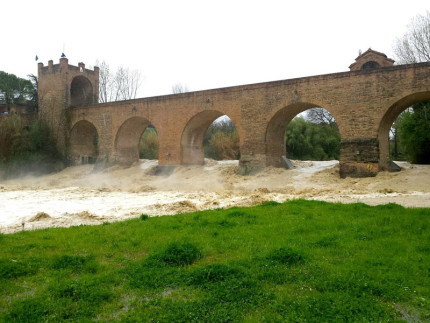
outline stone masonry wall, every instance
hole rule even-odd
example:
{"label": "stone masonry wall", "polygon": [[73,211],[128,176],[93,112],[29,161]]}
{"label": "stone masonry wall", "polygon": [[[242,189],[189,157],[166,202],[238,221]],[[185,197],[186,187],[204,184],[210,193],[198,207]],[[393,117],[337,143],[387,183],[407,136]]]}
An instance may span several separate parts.
{"label": "stone masonry wall", "polygon": [[[200,161],[198,155],[195,160],[189,156],[191,150],[199,154],[201,132],[206,131],[205,127],[196,127],[195,117],[203,124],[210,124],[217,116],[225,114],[232,119],[238,131],[241,147],[240,172],[246,174],[271,165],[281,166],[281,158],[285,153],[285,128],[288,122],[299,113],[313,107],[322,107],[328,110],[337,121],[342,141],[340,162],[342,176],[371,176],[384,167],[387,152],[388,136],[381,133],[381,129],[389,129],[391,119],[385,116],[399,113],[416,99],[430,99],[430,63],[395,66],[372,70],[354,71],[240,86],[100,104],[71,110],[71,127],[82,119],[92,123],[97,130],[99,138],[99,156],[112,161],[118,158],[117,145],[119,135],[127,133],[127,140],[137,141],[143,130],[144,125],[151,124],[155,126],[159,137],[159,165],[177,165],[190,160]],[[119,131],[125,123],[136,127],[126,132]]]}

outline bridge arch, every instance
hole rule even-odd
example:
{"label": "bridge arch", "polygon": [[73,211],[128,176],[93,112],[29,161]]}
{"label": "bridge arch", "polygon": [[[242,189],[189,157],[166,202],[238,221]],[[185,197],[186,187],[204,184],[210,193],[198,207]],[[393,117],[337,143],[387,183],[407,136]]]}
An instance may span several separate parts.
{"label": "bridge arch", "polygon": [[92,104],[93,102],[93,87],[89,79],[84,76],[81,75],[74,77],[71,83],[70,88],[70,101],[72,107],[79,107]]}
{"label": "bridge arch", "polygon": [[[281,167],[285,165],[281,157],[286,156],[286,138],[285,134],[287,125],[289,124],[294,117],[303,112],[312,108],[322,107],[326,110],[337,120],[336,115],[324,107],[324,106],[312,103],[302,102],[298,103],[294,103],[284,106],[273,113],[267,125],[265,136],[265,142],[266,166]],[[339,132],[342,138],[341,126],[338,122]]]}
{"label": "bridge arch", "polygon": [[413,105],[422,101],[430,100],[430,91],[426,91],[424,92],[419,92],[407,95],[390,106],[384,114],[379,124],[378,132],[379,152],[379,166],[381,170],[390,170],[390,161],[389,138],[389,134],[391,127],[393,123],[402,112]]}
{"label": "bridge arch", "polygon": [[119,128],[116,134],[114,147],[115,153],[115,160],[122,164],[130,164],[134,162],[139,160],[139,148],[140,140],[142,136],[146,129],[151,123],[148,119],[139,116],[135,116],[125,120]]}
{"label": "bridge arch", "polygon": [[[211,124],[220,117],[226,115],[226,114],[217,110],[205,110],[195,115],[189,120],[185,126],[181,136],[181,164],[186,165],[204,165],[204,148],[203,146],[205,133]],[[241,144],[243,140],[238,128],[238,124],[232,119],[235,126],[238,131],[239,141]]]}
{"label": "bridge arch", "polygon": [[71,130],[70,135],[70,154],[73,164],[82,164],[95,163],[97,159],[98,155],[98,132],[94,124],[86,120],[80,120],[74,124]]}

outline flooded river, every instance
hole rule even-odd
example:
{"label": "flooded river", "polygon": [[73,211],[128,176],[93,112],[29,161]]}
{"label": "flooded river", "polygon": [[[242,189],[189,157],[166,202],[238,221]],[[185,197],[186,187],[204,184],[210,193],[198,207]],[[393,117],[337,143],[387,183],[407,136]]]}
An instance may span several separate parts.
{"label": "flooded river", "polygon": [[28,177],[0,182],[0,232],[5,233],[51,227],[101,223],[107,221],[115,221],[139,216],[143,213],[153,216],[174,214],[206,209],[253,205],[272,200],[280,202],[300,198],[339,202],[361,202],[373,205],[393,202],[408,207],[430,207],[430,166],[401,163],[402,171],[397,173],[382,172],[372,178],[339,178],[337,161],[310,162],[296,161],[294,169],[288,170],[270,167],[253,176],[237,176],[238,161],[206,161],[206,166],[179,166],[169,175],[155,176],[156,161],[141,160],[137,165],[126,168],[115,166],[94,174],[92,165],[70,167],[58,173],[39,177]]}

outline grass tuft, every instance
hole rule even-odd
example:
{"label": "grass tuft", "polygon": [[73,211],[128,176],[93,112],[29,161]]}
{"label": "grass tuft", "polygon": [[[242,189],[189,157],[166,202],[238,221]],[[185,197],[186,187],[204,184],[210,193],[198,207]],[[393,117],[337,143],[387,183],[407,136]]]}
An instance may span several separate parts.
{"label": "grass tuft", "polygon": [[199,248],[195,245],[191,243],[187,242],[172,242],[159,254],[155,257],[164,263],[171,266],[186,266],[190,265],[202,257],[202,254]]}
{"label": "grass tuft", "polygon": [[98,267],[93,256],[61,255],[62,256],[57,256],[52,259],[51,265],[53,269],[59,270],[64,269],[68,269],[77,272],[85,271],[86,272],[96,272]]}
{"label": "grass tuft", "polygon": [[145,221],[149,219],[150,218],[149,215],[145,214],[141,214],[139,218],[141,221]]}
{"label": "grass tuft", "polygon": [[235,267],[225,264],[212,264],[205,267],[196,269],[190,273],[189,278],[190,283],[196,285],[204,285],[208,283],[212,283],[224,281],[244,276],[243,271]]}
{"label": "grass tuft", "polygon": [[299,252],[287,247],[282,247],[270,253],[267,257],[267,259],[281,264],[288,265],[293,265],[297,264],[302,263],[304,259],[303,255]]}

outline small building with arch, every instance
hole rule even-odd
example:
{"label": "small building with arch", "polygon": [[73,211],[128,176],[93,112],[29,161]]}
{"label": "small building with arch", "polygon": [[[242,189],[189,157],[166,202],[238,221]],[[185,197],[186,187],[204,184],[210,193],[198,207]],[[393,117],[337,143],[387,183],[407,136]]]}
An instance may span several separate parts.
{"label": "small building with arch", "polygon": [[356,58],[354,63],[349,66],[350,71],[367,70],[376,69],[384,67],[389,67],[394,65],[394,60],[387,57],[384,53],[378,52],[369,48],[368,50],[361,54]]}

